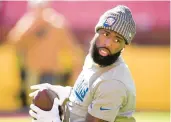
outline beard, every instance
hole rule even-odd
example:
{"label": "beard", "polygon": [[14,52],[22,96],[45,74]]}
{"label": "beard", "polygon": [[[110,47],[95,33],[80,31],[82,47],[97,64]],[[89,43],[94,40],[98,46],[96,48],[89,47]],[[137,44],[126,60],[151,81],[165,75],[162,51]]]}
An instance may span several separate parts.
{"label": "beard", "polygon": [[[110,66],[111,65],[116,62],[121,53],[121,50],[118,52],[114,54],[110,54],[106,56],[101,56],[99,53],[99,49],[96,45],[96,43],[95,43],[97,39],[93,39],[91,42],[90,49],[89,51],[94,62],[102,67]],[[103,48],[105,48],[104,46]]]}

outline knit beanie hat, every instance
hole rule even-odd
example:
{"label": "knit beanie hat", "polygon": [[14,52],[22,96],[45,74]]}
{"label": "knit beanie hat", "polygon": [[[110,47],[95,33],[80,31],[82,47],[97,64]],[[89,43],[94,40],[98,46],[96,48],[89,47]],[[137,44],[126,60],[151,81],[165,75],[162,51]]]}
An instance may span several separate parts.
{"label": "knit beanie hat", "polygon": [[100,29],[104,28],[105,29],[111,30],[119,34],[124,37],[125,41],[126,39],[126,44],[130,44],[134,37],[136,33],[136,26],[130,10],[128,7],[121,5],[119,5],[114,8],[107,11],[101,16],[96,26],[95,27],[95,32],[96,32]]}

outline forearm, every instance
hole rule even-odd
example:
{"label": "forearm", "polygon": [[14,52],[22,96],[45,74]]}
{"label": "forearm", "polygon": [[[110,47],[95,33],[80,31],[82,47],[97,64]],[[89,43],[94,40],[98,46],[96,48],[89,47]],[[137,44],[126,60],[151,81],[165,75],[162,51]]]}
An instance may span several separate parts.
{"label": "forearm", "polygon": [[97,118],[89,114],[87,114],[85,122],[107,122],[107,121]]}

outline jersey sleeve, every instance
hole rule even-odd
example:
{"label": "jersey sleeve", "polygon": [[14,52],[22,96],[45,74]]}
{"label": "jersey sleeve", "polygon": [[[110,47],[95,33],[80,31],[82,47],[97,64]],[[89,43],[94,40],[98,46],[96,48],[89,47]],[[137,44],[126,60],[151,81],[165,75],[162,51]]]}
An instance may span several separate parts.
{"label": "jersey sleeve", "polygon": [[93,100],[91,104],[89,105],[88,109],[88,113],[95,117],[106,121],[113,122],[114,122],[115,118],[117,115],[119,111],[119,110],[123,105],[123,104],[126,100],[126,89],[124,85],[119,81],[114,80],[110,81],[103,81],[99,84],[94,92],[93,96]]}

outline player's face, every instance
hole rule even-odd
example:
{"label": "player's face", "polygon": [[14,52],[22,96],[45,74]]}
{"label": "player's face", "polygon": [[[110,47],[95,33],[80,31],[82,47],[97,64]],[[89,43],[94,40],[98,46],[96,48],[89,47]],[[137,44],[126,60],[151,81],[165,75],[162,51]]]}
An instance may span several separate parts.
{"label": "player's face", "polygon": [[91,45],[90,50],[92,57],[95,63],[99,64],[101,66],[107,66],[112,64],[117,60],[120,55],[122,50],[125,46],[125,42],[124,38],[115,32],[104,29],[100,29],[96,34],[92,41],[91,40]]}

